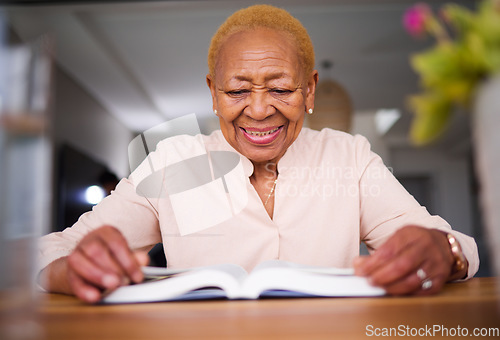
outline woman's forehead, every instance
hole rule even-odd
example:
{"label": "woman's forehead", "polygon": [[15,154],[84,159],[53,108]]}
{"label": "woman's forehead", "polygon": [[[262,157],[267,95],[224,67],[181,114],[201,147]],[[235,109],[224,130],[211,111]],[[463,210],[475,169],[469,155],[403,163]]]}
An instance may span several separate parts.
{"label": "woman's forehead", "polygon": [[220,84],[223,86],[245,86],[249,84],[258,86],[259,85],[264,86],[270,84],[287,84],[291,86],[297,83],[299,79],[298,77],[286,72],[272,72],[274,71],[267,72],[264,70],[260,70],[251,74],[245,74],[245,72],[237,73],[231,76],[223,77]]}
{"label": "woman's forehead", "polygon": [[282,32],[268,29],[256,29],[258,30],[245,31],[236,33],[229,37],[222,46],[216,62],[216,68],[215,72],[220,74],[221,76],[238,77],[237,80],[246,80],[244,78],[260,70],[265,74],[266,79],[273,78],[294,77],[294,75],[300,67],[300,58],[295,44],[291,38]]}

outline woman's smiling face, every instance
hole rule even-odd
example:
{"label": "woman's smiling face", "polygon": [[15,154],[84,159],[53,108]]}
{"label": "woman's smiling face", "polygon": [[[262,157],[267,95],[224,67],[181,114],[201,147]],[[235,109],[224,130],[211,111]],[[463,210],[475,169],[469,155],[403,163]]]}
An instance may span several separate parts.
{"label": "woman's smiling face", "polygon": [[314,107],[314,92],[318,77],[316,71],[306,75],[304,71],[295,45],[291,37],[281,32],[263,28],[233,34],[222,46],[217,61],[214,76],[207,76],[207,82],[211,91],[213,102],[213,107],[217,112],[222,133],[231,146],[255,163],[277,162],[297,137],[302,127],[306,110]]}

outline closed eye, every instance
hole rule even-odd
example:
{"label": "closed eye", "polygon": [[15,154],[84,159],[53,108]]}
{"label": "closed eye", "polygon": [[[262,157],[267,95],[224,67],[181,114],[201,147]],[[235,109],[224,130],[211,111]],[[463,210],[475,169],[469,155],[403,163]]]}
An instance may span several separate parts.
{"label": "closed eye", "polygon": [[226,94],[230,96],[240,96],[245,94],[249,92],[249,90],[243,89],[239,90],[226,91]]}
{"label": "closed eye", "polygon": [[282,98],[287,97],[293,93],[294,91],[286,89],[278,88],[274,88],[269,90],[269,93],[273,96],[277,98]]}
{"label": "closed eye", "polygon": [[293,92],[291,90],[276,88],[273,89],[270,90],[270,91],[277,94],[285,94]]}

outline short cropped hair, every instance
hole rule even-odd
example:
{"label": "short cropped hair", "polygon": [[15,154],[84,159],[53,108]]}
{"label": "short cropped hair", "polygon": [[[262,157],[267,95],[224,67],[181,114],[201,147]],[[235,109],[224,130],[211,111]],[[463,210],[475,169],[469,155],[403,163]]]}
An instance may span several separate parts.
{"label": "short cropped hair", "polygon": [[298,54],[302,63],[303,70],[308,74],[313,70],[315,61],[314,50],[312,42],[306,30],[298,20],[285,10],[269,5],[255,5],[237,11],[230,16],[226,20],[218,29],[212,38],[208,53],[208,62],[209,72],[211,76],[215,76],[215,72],[216,62],[222,45],[233,34],[258,28],[268,28],[288,34],[295,40]]}

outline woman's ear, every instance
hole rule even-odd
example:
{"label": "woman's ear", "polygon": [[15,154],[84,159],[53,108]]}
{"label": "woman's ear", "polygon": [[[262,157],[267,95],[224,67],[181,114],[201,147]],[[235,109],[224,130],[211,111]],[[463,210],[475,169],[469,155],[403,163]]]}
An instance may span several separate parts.
{"label": "woman's ear", "polygon": [[215,81],[212,76],[213,75],[207,74],[206,79],[207,84],[210,90],[212,98],[212,102],[213,110],[215,113],[217,109],[216,90],[215,85]]}
{"label": "woman's ear", "polygon": [[316,86],[318,82],[319,77],[318,72],[317,70],[313,70],[310,75],[307,82],[306,103],[306,108],[309,109],[314,109],[314,103]]}

